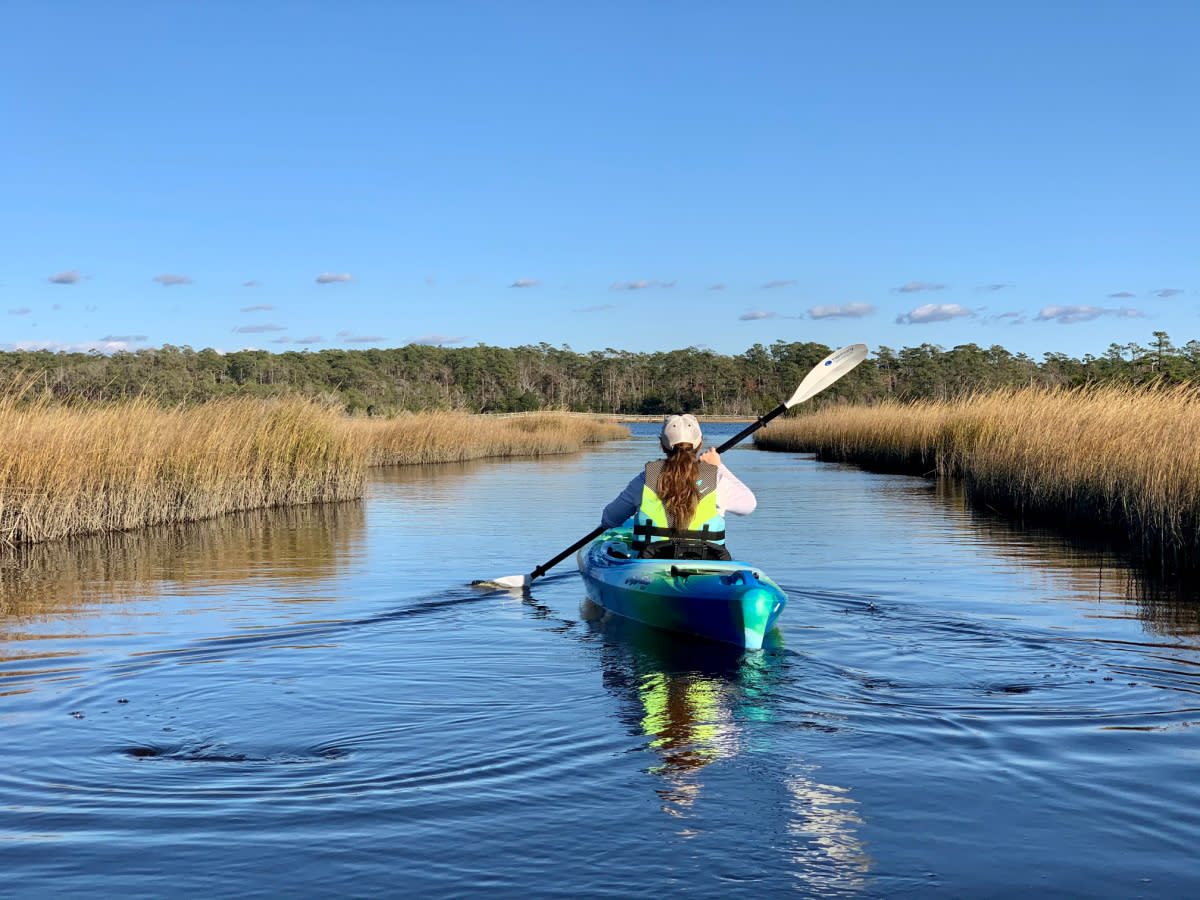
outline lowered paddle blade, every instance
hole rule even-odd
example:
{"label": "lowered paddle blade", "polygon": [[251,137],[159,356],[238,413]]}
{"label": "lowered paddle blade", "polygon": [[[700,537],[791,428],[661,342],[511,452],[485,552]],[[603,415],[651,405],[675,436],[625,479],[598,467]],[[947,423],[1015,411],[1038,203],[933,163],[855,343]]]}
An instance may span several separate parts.
{"label": "lowered paddle blade", "polygon": [[806,376],[790,399],[784,403],[785,408],[790,408],[812,397],[842,377],[862,362],[870,352],[865,344],[859,343],[847,346],[835,351],[823,360]]}
{"label": "lowered paddle blade", "polygon": [[512,576],[504,576],[493,579],[484,579],[476,580],[471,582],[472,586],[487,588],[514,589],[520,589],[528,587],[531,583],[531,577],[528,575],[516,575]]}

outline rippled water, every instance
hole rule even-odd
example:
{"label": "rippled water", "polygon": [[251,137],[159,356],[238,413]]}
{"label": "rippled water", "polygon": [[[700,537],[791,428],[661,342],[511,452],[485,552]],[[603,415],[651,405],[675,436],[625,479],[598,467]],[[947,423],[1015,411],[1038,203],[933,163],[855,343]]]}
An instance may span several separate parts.
{"label": "rippled water", "polygon": [[570,458],[379,472],[362,503],[247,514],[201,525],[40,547],[0,563],[0,897],[546,896],[908,896],[1191,897],[1200,892],[1194,848],[1200,831],[1200,610],[1195,598],[1143,581],[1112,556],[972,514],[951,486],[739,448],[727,460],[760,497],[759,512],[730,526],[734,554],[754,560],[789,592],[789,606],[766,651],[752,654],[621,623],[588,606],[572,561],[564,562],[523,597],[469,587],[471,579],[525,573],[583,534],[655,445],[646,436]]}

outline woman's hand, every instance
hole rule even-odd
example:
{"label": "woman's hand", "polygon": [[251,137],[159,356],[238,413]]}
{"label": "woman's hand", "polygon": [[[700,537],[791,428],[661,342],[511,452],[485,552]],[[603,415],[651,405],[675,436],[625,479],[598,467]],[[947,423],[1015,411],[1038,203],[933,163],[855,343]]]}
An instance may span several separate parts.
{"label": "woman's hand", "polygon": [[699,456],[699,461],[712,465],[717,466],[720,464],[720,455],[716,449],[717,448],[710,448]]}

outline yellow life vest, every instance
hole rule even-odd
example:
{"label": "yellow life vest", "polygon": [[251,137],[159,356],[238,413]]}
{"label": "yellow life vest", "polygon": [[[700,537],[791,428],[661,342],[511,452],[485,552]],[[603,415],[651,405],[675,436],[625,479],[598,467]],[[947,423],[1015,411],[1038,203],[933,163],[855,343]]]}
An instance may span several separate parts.
{"label": "yellow life vest", "polygon": [[706,544],[723,545],[725,541],[725,520],[717,511],[716,497],[717,467],[707,463],[699,463],[700,477],[697,483],[700,493],[699,501],[690,521],[682,525],[671,521],[670,516],[657,492],[657,485],[665,461],[659,460],[646,464],[641,503],[635,515],[631,549],[642,552],[649,543],[669,540],[682,543],[699,542]]}

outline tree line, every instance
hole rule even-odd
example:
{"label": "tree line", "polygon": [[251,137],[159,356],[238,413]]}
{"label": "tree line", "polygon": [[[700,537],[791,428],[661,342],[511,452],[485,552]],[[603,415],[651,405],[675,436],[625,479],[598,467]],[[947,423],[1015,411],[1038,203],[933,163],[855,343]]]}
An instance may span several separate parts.
{"label": "tree line", "polygon": [[[620,414],[660,414],[679,410],[712,415],[750,415],[765,412],[790,395],[806,373],[832,350],[822,343],[777,341],[767,346],[756,344],[741,354],[725,355],[694,347],[648,354],[609,349],[583,353],[545,343],[509,348],[485,346],[454,348],[414,344],[390,349],[291,351],[245,350],[227,353],[168,345],[108,355],[37,350],[0,352],[0,380],[29,398],[45,396],[66,402],[108,402],[148,395],[168,405],[195,403],[229,395],[272,396],[301,393],[358,414],[387,415],[406,410],[453,409],[475,412],[506,412],[551,409]],[[881,345],[866,362],[817,398],[816,404],[950,398],[971,392],[1026,385],[1066,386],[1115,381],[1131,383],[1200,381],[1200,340],[1176,347],[1165,332],[1156,331],[1150,344],[1111,344],[1105,352],[1077,359],[1061,353],[1045,353],[1041,362],[998,346],[961,345],[948,349],[929,343],[897,350]]]}

